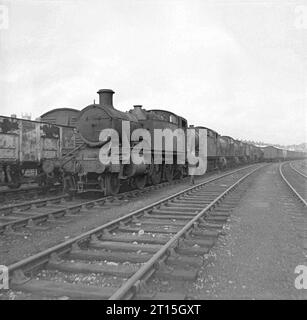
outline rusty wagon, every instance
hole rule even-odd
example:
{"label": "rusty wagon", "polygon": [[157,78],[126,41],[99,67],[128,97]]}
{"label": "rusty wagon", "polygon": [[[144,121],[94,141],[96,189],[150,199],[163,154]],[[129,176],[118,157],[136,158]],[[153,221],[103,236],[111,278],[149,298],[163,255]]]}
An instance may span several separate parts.
{"label": "rusty wagon", "polygon": [[18,188],[22,183],[31,182],[38,182],[41,184],[47,184],[61,181],[62,173],[59,163],[68,154],[75,148],[75,131],[74,127],[62,125],[52,124],[45,122],[34,121],[12,117],[0,116],[0,186],[7,186],[11,188]]}

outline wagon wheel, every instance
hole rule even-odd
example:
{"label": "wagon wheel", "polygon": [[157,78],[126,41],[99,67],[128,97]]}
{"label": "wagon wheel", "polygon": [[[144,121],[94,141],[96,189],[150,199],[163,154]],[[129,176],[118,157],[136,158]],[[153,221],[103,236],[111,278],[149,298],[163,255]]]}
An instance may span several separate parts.
{"label": "wagon wheel", "polygon": [[118,194],[118,193],[120,189],[120,182],[119,175],[116,173],[107,173],[104,179],[102,179],[102,183],[105,182],[104,187],[106,195],[113,195]]}
{"label": "wagon wheel", "polygon": [[18,189],[21,185],[21,183],[19,182],[13,183],[15,182],[12,182],[8,184],[8,187],[11,189]]}
{"label": "wagon wheel", "polygon": [[52,184],[52,180],[51,178],[53,177],[51,177],[47,174],[43,172],[38,176],[37,181],[39,186],[45,188],[51,187],[53,183]]}
{"label": "wagon wheel", "polygon": [[75,180],[73,176],[72,175],[68,175],[63,177],[63,190],[66,191],[70,191],[71,189],[75,189],[76,187]]}
{"label": "wagon wheel", "polygon": [[173,178],[174,174],[173,176],[174,170],[173,165],[167,164],[166,163],[164,169],[165,177],[166,181],[170,182],[174,179]]}
{"label": "wagon wheel", "polygon": [[150,177],[153,185],[156,185],[160,183],[161,181],[162,172],[161,167],[159,164],[153,164],[152,167],[151,173]]}
{"label": "wagon wheel", "polygon": [[145,187],[146,183],[147,176],[145,175],[139,175],[135,177],[134,178],[134,185],[135,185],[137,189],[143,189]]}
{"label": "wagon wheel", "polygon": [[7,186],[11,189],[16,189],[20,187],[21,185],[21,176],[19,170],[13,168],[10,172],[11,177],[11,181],[9,182],[8,182]]}
{"label": "wagon wheel", "polygon": [[174,174],[174,178],[177,179],[182,179],[184,175],[184,170],[183,166],[179,165],[181,166],[177,166],[177,167]]}
{"label": "wagon wheel", "polygon": [[219,168],[219,169],[223,169],[227,167],[227,161],[225,157],[220,157],[219,160],[218,164]]}

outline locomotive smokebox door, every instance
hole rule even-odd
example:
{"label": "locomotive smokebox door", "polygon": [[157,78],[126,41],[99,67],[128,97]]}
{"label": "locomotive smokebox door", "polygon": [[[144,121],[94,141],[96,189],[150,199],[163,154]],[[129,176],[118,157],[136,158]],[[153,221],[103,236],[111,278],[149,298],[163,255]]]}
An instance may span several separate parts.
{"label": "locomotive smokebox door", "polygon": [[114,91],[107,89],[102,89],[98,91],[99,97],[99,104],[93,104],[88,106],[80,112],[77,124],[77,128],[81,137],[86,143],[89,147],[97,147],[102,145],[104,141],[99,141],[100,132],[104,129],[111,129],[115,130],[118,134],[120,141],[122,136],[122,122],[127,121],[130,126],[131,132],[140,126],[136,117],[129,113],[122,112],[114,108],[113,103],[113,97]]}
{"label": "locomotive smokebox door", "polygon": [[97,146],[100,144],[99,140],[99,136],[102,130],[108,128],[112,128],[112,117],[108,113],[106,109],[102,108],[98,105],[93,104],[89,106],[82,110],[78,120],[77,127],[79,133],[84,141],[90,146]]}

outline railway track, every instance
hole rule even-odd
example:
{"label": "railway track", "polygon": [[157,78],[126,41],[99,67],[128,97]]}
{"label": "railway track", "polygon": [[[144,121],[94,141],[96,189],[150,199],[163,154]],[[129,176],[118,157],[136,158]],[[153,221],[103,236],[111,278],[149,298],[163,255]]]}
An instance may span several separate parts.
{"label": "railway track", "polygon": [[296,163],[290,162],[290,167],[299,174],[304,177],[307,178],[307,176],[304,172],[297,168],[297,164],[299,163]]}
{"label": "railway track", "polygon": [[32,186],[26,186],[16,189],[12,189],[0,190],[0,202],[2,205],[6,203],[10,203],[13,201],[17,203],[28,199],[33,199],[38,198],[44,196],[48,196],[55,195],[63,191],[62,186],[58,185],[51,188],[50,187]]}
{"label": "railway track", "polygon": [[202,256],[208,252],[219,236],[232,208],[238,203],[240,196],[238,187],[263,166],[258,164],[232,171],[193,186],[155,203],[135,211],[46,250],[13,264],[8,267],[10,278],[10,288],[15,292],[19,292],[20,297],[26,299],[36,298],[83,299],[129,299],[133,298],[150,299],[183,299],[184,295],[173,292],[164,293],[158,289],[146,289],[145,283],[150,279],[172,279],[176,281],[193,281],[197,275],[197,271],[203,263]]}
{"label": "railway track", "polygon": [[[48,229],[53,225],[69,223],[72,219],[91,212],[96,212],[102,208],[106,208],[123,204],[129,199],[135,198],[150,191],[177,184],[185,181],[189,181],[188,177],[178,180],[174,180],[170,182],[163,182],[159,184],[146,187],[143,189],[135,189],[124,192],[114,196],[101,196],[101,192],[97,189],[90,190],[77,195],[80,199],[75,198],[72,194],[62,194],[52,197],[41,198],[25,202],[17,202],[13,204],[0,206],[0,235],[24,235],[23,231],[18,233],[18,229],[25,228],[29,231],[33,231],[37,230],[44,231]],[[93,200],[90,201],[80,200],[89,195]]]}
{"label": "railway track", "polygon": [[[121,193],[115,196],[105,196],[101,197],[101,192],[98,190],[92,190],[92,192],[85,192],[79,196],[86,196],[87,194],[96,195],[94,200],[87,201],[80,199],[78,199],[69,194],[63,194],[53,197],[44,198],[20,203],[16,203],[12,205],[0,206],[0,235],[19,235],[23,235],[23,233],[18,233],[18,229],[26,227],[29,230],[38,230],[43,231],[48,229],[50,224],[64,224],[81,215],[99,211],[102,207],[105,208],[112,206],[117,206],[122,204],[129,199],[135,198],[145,193],[182,182],[182,178],[181,180],[174,180],[171,182],[164,182],[157,185],[152,185],[140,190],[136,189]],[[184,178],[184,182],[188,180],[188,178]]]}
{"label": "railway track", "polygon": [[305,208],[306,206],[307,208],[307,176],[295,168],[291,162],[287,162],[285,163],[281,163],[279,167],[279,171],[282,178],[297,198],[301,201]]}

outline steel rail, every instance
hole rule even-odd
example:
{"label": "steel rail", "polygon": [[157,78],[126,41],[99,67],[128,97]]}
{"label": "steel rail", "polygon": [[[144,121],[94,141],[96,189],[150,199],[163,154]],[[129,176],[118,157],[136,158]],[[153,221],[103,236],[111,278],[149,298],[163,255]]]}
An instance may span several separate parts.
{"label": "steel rail", "polygon": [[[281,163],[279,167],[279,171],[282,178],[288,186],[292,191],[304,205],[306,207],[307,207],[307,203],[303,197],[302,199],[302,197],[295,189],[287,179],[282,172],[282,169],[284,165],[288,164],[288,162],[286,163]],[[291,165],[290,167],[292,168]]]}
{"label": "steel rail", "polygon": [[253,173],[264,166],[260,166],[245,175],[228,188],[214,200],[209,204],[201,211],[191,220],[179,231],[158,251],[130,278],[108,299],[111,300],[115,300],[124,299],[127,294],[132,290],[136,291],[136,284],[140,283],[141,279],[157,265],[157,263],[171,248],[175,243],[177,241],[189,231],[195,224],[207,211],[211,209],[225,196],[232,190],[240,183]]}
{"label": "steel rail", "polygon": [[[20,186],[22,187],[15,189],[17,188],[13,189],[4,189],[0,190],[0,194],[11,193],[19,192],[30,191],[40,190],[43,188],[36,185],[27,186],[27,187],[24,185]],[[5,187],[4,185],[3,187]]]}
{"label": "steel rail", "polygon": [[17,189],[8,189],[0,190],[0,196],[3,196],[7,194],[13,194],[18,193],[16,194],[22,193],[35,192],[33,191],[48,192],[49,190],[54,191],[58,191],[56,190],[62,188],[62,185],[56,185],[52,186],[49,188],[45,186],[32,186],[34,185],[28,186],[24,185]]}
{"label": "steel rail", "polygon": [[302,176],[302,177],[307,178],[307,175],[306,175],[297,169],[292,165],[292,162],[290,162],[290,167],[295,171]]}
{"label": "steel rail", "polygon": [[45,197],[55,197],[56,195],[63,194],[63,187],[60,185],[55,185],[57,186],[52,186],[51,188],[35,186],[30,186],[26,188],[24,187],[19,188],[21,189],[0,190],[0,207],[7,206],[14,200],[15,204],[19,204],[21,200],[25,202],[30,201],[35,201],[30,199],[39,199]]}
{"label": "steel rail", "polygon": [[[162,199],[144,207],[134,211],[116,219],[106,223],[98,227],[81,234],[80,235],[45,250],[41,252],[28,257],[10,265],[8,267],[9,274],[12,275],[15,271],[20,270],[26,272],[33,269],[33,265],[37,267],[44,264],[48,262],[50,257],[54,253],[63,254],[70,251],[74,244],[80,244],[86,241],[90,240],[91,236],[99,234],[106,230],[114,228],[122,222],[128,220],[128,221],[135,217],[142,216],[149,210],[163,203],[171,200],[179,196],[196,189],[235,173],[242,171],[255,166],[256,164],[252,165],[231,171],[217,177],[212,178],[190,187],[184,190],[180,191],[175,194]],[[260,168],[259,166],[256,168]],[[94,200],[94,202],[98,200]]]}
{"label": "steel rail", "polygon": [[21,208],[29,206],[41,204],[47,202],[51,202],[70,197],[70,195],[65,193],[61,195],[48,198],[39,199],[33,200],[26,202],[12,204],[10,205],[0,206],[0,214],[1,212],[2,211],[6,211]]}
{"label": "steel rail", "polygon": [[[83,202],[65,207],[65,208],[54,209],[53,211],[46,213],[37,214],[23,218],[18,219],[4,223],[0,224],[0,234],[6,231],[12,232],[12,227],[21,227],[25,226],[30,222],[32,223],[45,221],[54,216],[55,219],[59,214],[62,217],[77,209],[90,209],[96,206],[101,206],[105,204],[110,202],[111,205],[113,201],[119,201],[127,197],[132,196],[137,193],[142,193],[151,191],[151,190],[160,188],[173,184],[179,183],[182,180],[175,180],[171,182],[163,182],[157,185],[152,185],[140,190],[133,190],[122,193],[112,196],[104,196],[100,198]],[[33,205],[50,201],[51,202],[56,200],[56,197],[48,199],[35,200],[28,202],[0,208],[0,212],[3,211],[12,210],[19,207],[25,207],[28,205]],[[69,195],[65,195],[61,196],[58,196],[58,198],[63,197],[69,197]],[[18,212],[15,213],[18,214]]]}

